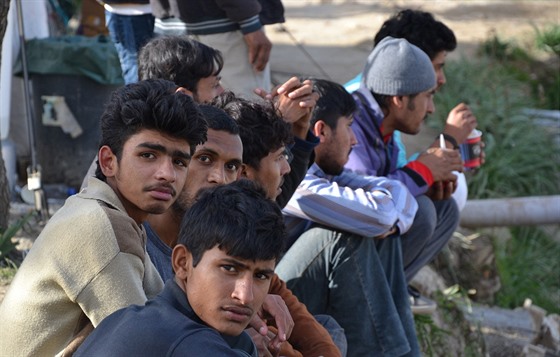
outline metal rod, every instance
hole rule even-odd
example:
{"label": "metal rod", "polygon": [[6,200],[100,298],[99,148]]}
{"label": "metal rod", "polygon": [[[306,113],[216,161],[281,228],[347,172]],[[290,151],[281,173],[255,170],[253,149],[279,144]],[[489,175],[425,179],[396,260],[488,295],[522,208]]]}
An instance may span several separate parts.
{"label": "metal rod", "polygon": [[33,172],[38,170],[37,166],[38,166],[36,154],[35,122],[34,120],[35,116],[33,107],[31,103],[31,90],[29,82],[29,76],[25,43],[24,24],[23,19],[22,0],[15,0],[17,16],[18,28],[20,43],[21,58],[24,81],[25,101],[28,123],[28,137],[31,155],[31,167]]}
{"label": "metal rod", "polygon": [[510,226],[560,224],[560,195],[553,196],[541,196],[510,198],[475,200],[468,200],[461,214],[461,220],[460,225],[464,227],[487,227]]}

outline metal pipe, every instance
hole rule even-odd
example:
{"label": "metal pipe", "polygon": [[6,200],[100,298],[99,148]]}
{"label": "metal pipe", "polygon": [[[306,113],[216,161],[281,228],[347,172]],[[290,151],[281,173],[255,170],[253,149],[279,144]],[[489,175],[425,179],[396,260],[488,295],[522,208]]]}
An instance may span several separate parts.
{"label": "metal pipe", "polygon": [[461,214],[460,226],[464,227],[478,228],[482,227],[515,226],[549,224],[560,224],[560,195],[553,196],[539,196],[495,199],[473,200],[468,200]]}

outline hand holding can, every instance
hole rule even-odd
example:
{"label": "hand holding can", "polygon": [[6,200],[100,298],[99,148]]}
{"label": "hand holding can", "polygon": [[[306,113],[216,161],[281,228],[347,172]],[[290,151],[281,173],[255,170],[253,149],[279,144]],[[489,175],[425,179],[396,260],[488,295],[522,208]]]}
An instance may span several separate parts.
{"label": "hand holding can", "polygon": [[476,129],[473,129],[465,142],[459,145],[461,156],[464,162],[464,166],[465,170],[473,170],[479,168],[481,165],[481,160],[482,146],[481,142],[482,132]]}

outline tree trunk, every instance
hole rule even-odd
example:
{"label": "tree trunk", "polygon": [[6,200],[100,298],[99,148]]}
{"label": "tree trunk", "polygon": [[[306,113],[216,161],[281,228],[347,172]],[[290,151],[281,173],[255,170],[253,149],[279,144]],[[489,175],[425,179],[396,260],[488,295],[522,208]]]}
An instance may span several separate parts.
{"label": "tree trunk", "polygon": [[[3,158],[1,154],[2,152],[0,146],[0,230],[2,231],[6,229],[8,225],[9,218],[10,196],[5,166]],[[7,23],[7,18],[10,2],[10,0],[1,0],[0,3],[0,64],[2,60],[1,53],[2,43],[6,29]]]}

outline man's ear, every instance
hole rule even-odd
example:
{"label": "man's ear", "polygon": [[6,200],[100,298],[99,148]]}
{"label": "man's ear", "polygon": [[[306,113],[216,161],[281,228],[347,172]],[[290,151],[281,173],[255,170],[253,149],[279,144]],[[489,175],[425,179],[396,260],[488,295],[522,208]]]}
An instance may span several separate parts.
{"label": "man's ear", "polygon": [[246,164],[242,164],[240,172],[238,175],[238,178],[252,179],[252,169]]}
{"label": "man's ear", "polygon": [[99,165],[103,173],[107,178],[115,176],[118,165],[117,158],[116,156],[108,146],[104,145],[99,149],[98,156]]}
{"label": "man's ear", "polygon": [[390,100],[391,104],[396,107],[396,108],[401,109],[405,106],[404,100],[405,96],[392,96]]}
{"label": "man's ear", "polygon": [[189,250],[185,246],[181,244],[177,244],[174,248],[172,252],[171,262],[174,273],[175,271],[175,276],[181,280],[187,279],[189,274],[192,267],[192,255]]}
{"label": "man's ear", "polygon": [[313,131],[314,135],[318,137],[320,140],[320,142],[324,142],[324,140],[328,137],[329,137],[331,129],[330,128],[324,121],[320,120],[317,120],[313,127]]}
{"label": "man's ear", "polygon": [[194,97],[193,92],[183,87],[179,87],[176,89],[176,93],[180,93],[188,95],[192,97]]}

